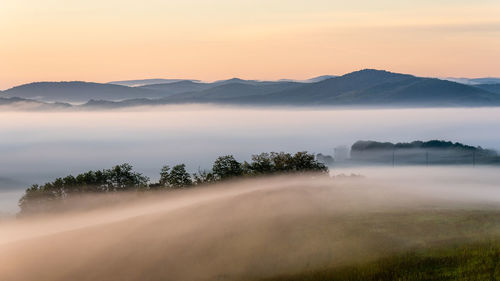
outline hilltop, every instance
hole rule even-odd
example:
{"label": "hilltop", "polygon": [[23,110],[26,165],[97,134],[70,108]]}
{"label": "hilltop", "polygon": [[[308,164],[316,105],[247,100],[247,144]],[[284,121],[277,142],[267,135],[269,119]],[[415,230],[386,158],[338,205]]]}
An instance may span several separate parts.
{"label": "hilltop", "polygon": [[234,78],[207,83],[194,80],[168,79],[132,80],[110,83],[121,83],[122,85],[75,81],[69,82],[38,82],[17,86],[0,93],[4,97],[14,97],[45,102],[82,103],[85,108],[127,107],[132,106],[195,103],[230,104],[235,105],[312,106],[413,107],[463,107],[500,106],[500,84],[478,84],[472,85],[434,78],[419,77],[411,75],[372,69],[366,69],[339,76],[322,76],[302,81],[287,80],[271,81],[249,80]]}

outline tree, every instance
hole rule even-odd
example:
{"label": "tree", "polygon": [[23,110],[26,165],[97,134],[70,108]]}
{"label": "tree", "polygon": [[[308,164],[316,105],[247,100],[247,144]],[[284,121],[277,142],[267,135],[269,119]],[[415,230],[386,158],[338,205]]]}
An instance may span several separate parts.
{"label": "tree", "polygon": [[21,209],[21,214],[41,212],[44,211],[52,211],[57,209],[57,203],[64,202],[65,199],[79,193],[90,192],[107,192],[131,190],[137,190],[146,188],[149,179],[141,174],[133,171],[131,165],[127,163],[113,167],[112,169],[99,171],[91,171],[75,176],[69,175],[63,178],[57,178],[52,182],[48,182],[41,186],[37,185],[33,185],[27,189],[24,195],[19,201],[19,205]]}
{"label": "tree", "polygon": [[160,186],[166,186],[168,182],[168,179],[170,175],[170,167],[168,165],[164,165],[166,166],[163,166],[160,172],[160,180],[159,182]]}
{"label": "tree", "polygon": [[241,164],[234,159],[233,155],[222,156],[217,158],[213,165],[212,169],[216,179],[223,180],[235,177],[242,176],[243,172]]}
{"label": "tree", "polygon": [[64,206],[67,198],[81,193],[92,192],[114,192],[132,190],[141,190],[163,188],[167,187],[174,188],[179,188],[216,182],[222,180],[248,175],[257,175],[293,172],[314,172],[327,173],[329,168],[316,160],[314,155],[306,152],[299,152],[294,155],[282,152],[272,152],[253,155],[250,163],[246,162],[242,164],[231,155],[218,157],[214,163],[212,172],[203,171],[193,174],[193,179],[187,171],[184,164],[180,164],[173,167],[165,166],[161,169],[159,183],[148,185],[149,179],[140,173],[134,171],[131,165],[126,163],[104,170],[90,171],[75,176],[69,175],[62,178],[57,178],[52,182],[48,182],[43,185],[33,185],[25,190],[27,191],[18,202],[21,209],[21,214],[53,211],[57,211],[59,206]]}
{"label": "tree", "polygon": [[195,185],[199,185],[213,183],[216,181],[214,174],[211,172],[199,170],[198,172],[193,174],[193,184]]}
{"label": "tree", "polygon": [[248,165],[248,169],[250,169],[253,175],[254,174],[270,174],[274,172],[275,170],[274,164],[271,158],[269,153],[263,153],[256,155],[252,155],[252,163]]}
{"label": "tree", "polygon": [[305,151],[301,152],[298,152],[294,155],[292,160],[293,166],[293,170],[296,172],[327,172],[328,168],[322,163],[318,162],[313,154],[310,154]]}
{"label": "tree", "polygon": [[242,166],[243,168],[243,173],[247,175],[259,175],[281,173],[304,172],[328,172],[326,165],[318,161],[320,157],[327,158],[327,157],[320,154],[316,158],[314,154],[309,153],[305,152],[298,152],[292,156],[291,154],[282,152],[278,153],[274,152],[268,153],[263,153],[252,156],[252,162],[248,163],[244,162]]}
{"label": "tree", "polygon": [[190,174],[186,171],[185,166],[185,164],[178,164],[180,165],[175,165],[171,170],[167,178],[167,183],[169,187],[176,188],[181,188],[186,187],[192,185],[192,182]]}
{"label": "tree", "polygon": [[80,192],[99,192],[105,190],[106,190],[107,181],[102,171],[88,171],[88,172],[81,174],[77,175],[76,178],[76,185],[79,189]]}
{"label": "tree", "polygon": [[271,158],[274,164],[274,168],[276,172],[280,173],[289,172],[292,170],[293,166],[293,158],[291,154],[282,152],[277,153],[275,152],[271,152]]}
{"label": "tree", "polygon": [[147,183],[149,179],[141,174],[133,171],[131,165],[127,163],[123,164],[117,165],[111,169],[105,171],[107,179],[108,186],[108,190],[113,191],[121,191],[134,189],[143,188],[147,187]]}
{"label": "tree", "polygon": [[41,213],[49,211],[51,207],[53,207],[50,203],[57,199],[57,195],[53,192],[39,185],[35,184],[28,188],[25,193],[20,199],[18,205],[21,210],[19,215],[33,214],[37,213]]}

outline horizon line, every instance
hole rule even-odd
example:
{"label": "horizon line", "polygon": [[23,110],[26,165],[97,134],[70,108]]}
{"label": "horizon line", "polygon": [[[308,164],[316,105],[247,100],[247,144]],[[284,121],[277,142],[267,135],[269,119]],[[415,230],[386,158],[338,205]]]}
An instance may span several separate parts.
{"label": "horizon line", "polygon": [[[307,83],[306,81],[325,76],[341,77],[348,74],[366,70],[384,71],[392,73],[411,75],[416,77],[429,78],[435,78],[443,80],[452,79],[466,79],[470,80],[477,79],[500,79],[500,77],[492,76],[484,76],[470,77],[462,76],[458,77],[454,76],[423,76],[407,73],[390,71],[390,70],[371,68],[364,68],[341,74],[323,74],[314,76],[307,78],[290,78],[268,79],[241,78],[236,76],[212,80],[205,80],[193,78],[160,77],[152,78],[143,78],[121,79],[104,82],[100,82],[89,80],[40,80],[17,84],[6,88],[0,89],[0,91],[5,91],[19,86],[37,83],[51,83],[74,82],[78,82],[102,84],[111,84],[118,85],[115,83],[133,81],[158,80],[170,80],[189,81],[200,83],[207,83],[207,84],[235,79],[239,79],[245,81],[272,82],[286,82],[286,80],[297,82]],[[138,87],[136,86],[125,86],[128,87]]]}

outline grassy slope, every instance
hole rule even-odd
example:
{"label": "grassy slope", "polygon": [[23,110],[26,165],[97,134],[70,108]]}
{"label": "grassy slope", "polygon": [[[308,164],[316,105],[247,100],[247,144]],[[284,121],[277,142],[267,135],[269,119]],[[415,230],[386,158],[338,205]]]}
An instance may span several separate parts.
{"label": "grassy slope", "polygon": [[486,242],[467,245],[458,245],[441,248],[422,249],[404,254],[387,257],[371,262],[351,266],[328,268],[320,270],[300,273],[293,275],[279,276],[267,279],[269,281],[292,280],[347,280],[351,281],[358,280],[446,280],[500,280],[500,241],[489,241]]}

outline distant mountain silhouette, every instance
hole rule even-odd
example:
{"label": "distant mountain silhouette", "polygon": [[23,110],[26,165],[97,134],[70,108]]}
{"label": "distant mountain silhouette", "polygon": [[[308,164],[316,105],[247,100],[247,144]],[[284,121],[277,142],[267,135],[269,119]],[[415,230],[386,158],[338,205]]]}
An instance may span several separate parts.
{"label": "distant mountain silhouette", "polygon": [[150,85],[142,86],[140,88],[148,89],[162,92],[164,97],[171,96],[172,99],[179,100],[187,99],[186,100],[232,98],[246,96],[267,94],[300,85],[300,83],[292,82],[261,81],[253,80],[245,80],[237,78],[232,78],[232,79],[216,81],[212,83],[207,83],[188,81],[182,81],[171,83],[154,84]]}
{"label": "distant mountain silhouette", "polygon": [[115,101],[141,97],[152,98],[157,98],[162,97],[161,93],[147,89],[136,88],[117,85],[86,82],[74,81],[70,82],[37,82],[14,87],[5,91],[4,94],[13,97],[18,97],[43,101],[78,102],[86,102],[92,99],[102,99]]}
{"label": "distant mountain silhouette", "polygon": [[325,76],[317,77],[318,82],[262,81],[235,78],[206,83],[187,80],[134,87],[84,82],[38,82],[15,87],[1,93],[5,97],[18,97],[48,102],[54,101],[67,102],[88,102],[84,107],[112,107],[182,103],[206,103],[248,105],[330,106],[425,107],[470,106],[500,106],[499,84],[486,84],[468,85],[441,79],[418,77],[412,75],[395,73],[381,70],[366,69],[335,77]]}
{"label": "distant mountain silhouette", "polygon": [[[263,93],[269,93],[275,90],[281,90],[288,87],[279,87],[282,85],[290,85],[290,82],[276,82],[245,80],[234,78],[233,79],[217,81],[212,83],[205,83],[186,80],[168,83],[153,84],[144,86],[132,87],[118,85],[76,81],[66,82],[38,82],[17,86],[0,93],[7,97],[17,97],[42,101],[47,102],[60,101],[58,102],[81,103],[91,100],[121,101],[131,99],[141,99],[145,98],[154,99],[159,99],[183,93],[189,93],[185,99],[192,99],[193,97],[206,95],[202,91],[217,87],[222,92],[217,95],[214,91],[206,97],[221,95],[228,95],[226,88],[221,86],[233,84],[252,85],[256,86],[255,92],[250,91],[243,86],[241,94],[236,87],[232,92],[235,97],[250,94],[254,94],[259,95]],[[268,86],[266,91],[257,86]],[[178,96],[175,100],[179,100]]]}
{"label": "distant mountain silhouette", "polygon": [[303,82],[312,83],[318,82],[332,78],[338,77],[339,76],[327,75],[321,75],[323,76],[319,76],[308,79],[303,81]]}
{"label": "distant mountain silhouette", "polygon": [[500,94],[500,83],[496,83],[498,84],[478,84],[473,86],[479,88],[480,88],[487,91],[498,94]]}
{"label": "distant mountain silhouette", "polygon": [[246,80],[238,78],[234,78],[216,81],[211,83],[207,82],[201,82],[200,80],[190,79],[144,79],[130,80],[112,81],[106,84],[112,84],[125,86],[132,87],[143,87],[152,86],[175,83],[178,82],[194,82],[199,84],[212,85],[234,83],[256,84],[270,82],[293,82],[312,83],[317,82],[331,78],[336,77],[332,75],[323,75],[304,80],[285,79],[281,79],[277,81]]}
{"label": "distant mountain silhouette", "polygon": [[500,82],[500,78],[494,77],[487,77],[483,78],[478,78],[468,79],[476,83],[481,84],[499,84]]}
{"label": "distant mountain silhouette", "polygon": [[[89,107],[96,107],[103,108],[107,107],[114,108],[124,106],[159,105],[177,103],[230,103],[235,99],[242,97],[251,97],[268,94],[274,92],[286,89],[290,89],[303,84],[292,82],[278,82],[257,84],[241,82],[234,82],[232,83],[220,83],[216,86],[213,84],[204,84],[196,86],[198,87],[205,87],[208,89],[197,92],[196,91],[188,92],[184,92],[161,99],[130,99],[118,102],[103,100],[91,100],[84,106]],[[161,89],[170,91],[173,89],[167,85],[161,84],[152,85],[156,89]],[[186,84],[184,80],[183,82],[175,82]],[[191,87],[194,85],[187,85]]]}
{"label": "distant mountain silhouette", "polygon": [[350,73],[343,76],[331,78],[314,83],[306,84],[296,88],[275,93],[269,95],[261,98],[258,102],[269,103],[307,104],[318,103],[322,103],[326,100],[330,100],[343,95],[348,94],[354,91],[358,91],[384,82],[397,81],[411,77],[410,75],[394,74],[385,71],[367,70]]}
{"label": "distant mountain silhouette", "polygon": [[115,107],[123,106],[180,103],[213,103],[247,105],[281,105],[304,106],[350,106],[429,107],[464,106],[500,106],[500,95],[491,92],[477,87],[439,79],[416,77],[411,75],[394,73],[380,70],[367,69],[313,83],[281,82],[265,82],[237,79],[223,80],[212,83],[210,88],[203,90],[177,94],[156,100],[135,100],[113,103]]}
{"label": "distant mountain silhouette", "polygon": [[153,84],[139,87],[140,88],[158,91],[162,92],[164,96],[169,96],[189,92],[196,92],[204,90],[216,86],[211,83],[206,83],[196,82],[185,80],[186,81],[181,81],[170,83]]}
{"label": "distant mountain silhouette", "polygon": [[199,82],[198,80],[184,79],[140,79],[138,80],[130,80],[114,81],[106,83],[108,84],[112,84],[133,87],[145,86],[155,84],[165,84],[183,81],[186,81]]}
{"label": "distant mountain silhouette", "polygon": [[249,82],[245,80],[239,80],[231,79],[231,82],[227,81],[222,83],[219,83],[215,86],[198,92],[178,94],[169,98],[176,101],[189,100],[195,102],[203,101],[206,102],[211,102],[228,99],[230,100],[242,97],[250,97],[261,96],[280,91],[297,87],[303,84],[294,82]]}
{"label": "distant mountain silhouette", "polygon": [[122,101],[95,100],[91,98],[87,103],[77,106],[83,108],[109,109],[116,108],[128,107],[139,106],[147,106],[160,105],[165,103],[161,103],[159,99],[130,99]]}
{"label": "distant mountain silhouette", "polygon": [[307,84],[295,88],[258,97],[246,98],[245,102],[252,102],[262,104],[314,105],[361,105],[396,106],[400,105],[409,106],[476,106],[492,104],[500,105],[500,97],[488,91],[474,87],[453,82],[431,78],[423,78],[405,74],[400,74],[377,70],[367,69],[332,78],[315,83]]}
{"label": "distant mountain silhouette", "polygon": [[443,78],[441,79],[469,85],[486,84],[496,84],[500,83],[500,78],[493,77],[475,78],[460,78],[446,77],[448,78]]}
{"label": "distant mountain silhouette", "polygon": [[29,110],[33,110],[56,109],[60,109],[71,108],[71,104],[57,102],[53,103],[49,103],[33,100],[16,97],[10,97],[8,98],[0,97],[0,106],[7,106],[12,109]]}
{"label": "distant mountain silhouette", "polygon": [[280,82],[291,82],[308,83],[313,83],[322,81],[328,79],[336,77],[338,77],[339,76],[329,75],[321,75],[323,76],[319,76],[308,79],[303,80],[289,79],[281,79],[277,81]]}
{"label": "distant mountain silhouette", "polygon": [[212,83],[211,84],[215,86],[218,86],[228,84],[232,84],[236,83],[250,85],[260,85],[275,84],[285,82],[290,82],[288,81],[274,81],[250,80],[246,80],[238,78],[230,78],[232,79],[223,80],[219,80]]}

